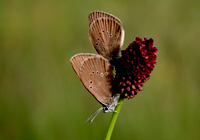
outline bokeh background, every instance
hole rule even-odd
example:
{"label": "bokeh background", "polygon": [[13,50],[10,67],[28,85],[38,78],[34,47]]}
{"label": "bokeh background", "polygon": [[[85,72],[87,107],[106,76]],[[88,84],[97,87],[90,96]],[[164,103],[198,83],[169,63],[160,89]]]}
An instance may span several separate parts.
{"label": "bokeh background", "polygon": [[153,72],[149,81],[145,83],[143,90],[133,99],[124,101],[123,105],[116,124],[112,137],[113,140],[131,139],[136,140],[200,140],[200,48],[199,44],[200,32],[200,0],[194,0],[112,0],[108,1],[104,0],[97,1],[85,0],[37,0],[33,1],[21,0],[1,0],[0,3],[0,140],[101,140],[105,137],[111,117],[112,113],[101,113],[92,124],[84,123],[84,120],[97,110],[101,106],[88,92],[82,85],[79,79],[73,70],[69,61],[72,56],[78,53],[96,53],[88,38],[88,14],[92,11],[99,10],[111,13],[121,19],[125,32],[125,40],[123,50],[137,37],[150,37],[154,39],[154,45],[159,49],[157,64]]}

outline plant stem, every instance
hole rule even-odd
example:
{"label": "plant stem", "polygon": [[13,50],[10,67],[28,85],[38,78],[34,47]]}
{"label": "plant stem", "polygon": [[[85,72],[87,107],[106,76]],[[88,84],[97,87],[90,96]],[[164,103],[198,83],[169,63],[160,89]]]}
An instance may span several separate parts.
{"label": "plant stem", "polygon": [[[117,105],[115,110],[116,112],[113,112],[113,113],[109,127],[105,140],[110,140],[112,134],[116,121],[122,105],[122,103],[124,99],[125,98],[119,98],[118,104],[119,103],[121,103]],[[116,113],[117,111],[118,113]]]}

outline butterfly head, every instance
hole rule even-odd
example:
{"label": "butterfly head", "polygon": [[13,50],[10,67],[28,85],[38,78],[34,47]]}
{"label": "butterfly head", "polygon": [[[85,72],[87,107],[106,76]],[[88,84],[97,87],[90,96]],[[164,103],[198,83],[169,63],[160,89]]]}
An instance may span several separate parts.
{"label": "butterfly head", "polygon": [[106,106],[103,106],[103,111],[104,113],[113,112],[115,111],[115,107],[119,104],[118,103],[119,96],[112,96],[110,102],[110,104]]}

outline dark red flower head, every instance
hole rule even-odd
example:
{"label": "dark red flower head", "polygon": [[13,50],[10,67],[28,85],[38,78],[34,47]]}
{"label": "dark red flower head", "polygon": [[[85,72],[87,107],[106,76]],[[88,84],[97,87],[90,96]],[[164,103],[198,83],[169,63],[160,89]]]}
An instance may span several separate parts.
{"label": "dark red flower head", "polygon": [[122,97],[127,98],[132,98],[141,90],[143,85],[145,81],[149,79],[151,73],[156,63],[156,55],[158,52],[157,48],[153,46],[153,39],[149,38],[151,39],[144,38],[144,42],[141,38],[137,37],[136,38],[134,42],[129,45],[127,49],[122,51],[121,54],[122,54],[117,65],[115,66],[116,72],[116,76],[114,80],[114,86],[116,91],[114,92],[121,94]]}

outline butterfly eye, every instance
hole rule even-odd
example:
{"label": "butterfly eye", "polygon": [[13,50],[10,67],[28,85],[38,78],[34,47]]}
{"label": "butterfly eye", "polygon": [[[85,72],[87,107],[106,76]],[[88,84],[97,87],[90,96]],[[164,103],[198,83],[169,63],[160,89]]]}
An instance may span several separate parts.
{"label": "butterfly eye", "polygon": [[105,71],[105,75],[108,75],[107,71],[106,73]]}
{"label": "butterfly eye", "polygon": [[96,42],[97,47],[98,45],[98,43]]}
{"label": "butterfly eye", "polygon": [[109,108],[107,106],[103,107],[104,114],[105,113],[109,112]]}
{"label": "butterfly eye", "polygon": [[112,36],[112,34],[110,34],[110,39]]}
{"label": "butterfly eye", "polygon": [[106,34],[108,34],[108,31],[106,31]]}
{"label": "butterfly eye", "polygon": [[103,77],[103,73],[99,74],[102,76],[100,77]]}
{"label": "butterfly eye", "polygon": [[93,83],[91,79],[89,82],[89,83]]}
{"label": "butterfly eye", "polygon": [[105,108],[104,106],[104,111],[108,111],[109,110],[107,106]]}
{"label": "butterfly eye", "polygon": [[97,74],[100,72],[96,71],[96,75]]}
{"label": "butterfly eye", "polygon": [[116,33],[114,36],[117,37]]}

